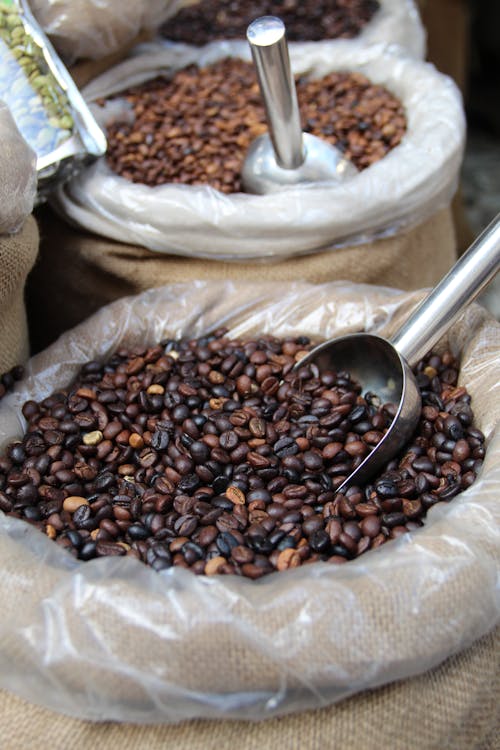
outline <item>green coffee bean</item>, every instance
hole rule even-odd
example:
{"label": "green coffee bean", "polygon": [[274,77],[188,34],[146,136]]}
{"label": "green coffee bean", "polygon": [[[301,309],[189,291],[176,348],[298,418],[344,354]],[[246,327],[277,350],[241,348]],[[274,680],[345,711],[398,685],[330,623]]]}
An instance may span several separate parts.
{"label": "green coffee bean", "polygon": [[12,14],[7,15],[6,20],[6,24],[7,28],[12,29],[23,24],[21,20],[17,14],[12,13]]}
{"label": "green coffee bean", "polygon": [[11,31],[11,39],[17,42],[19,42],[20,39],[24,39],[24,34],[23,27],[21,26],[15,26]]}

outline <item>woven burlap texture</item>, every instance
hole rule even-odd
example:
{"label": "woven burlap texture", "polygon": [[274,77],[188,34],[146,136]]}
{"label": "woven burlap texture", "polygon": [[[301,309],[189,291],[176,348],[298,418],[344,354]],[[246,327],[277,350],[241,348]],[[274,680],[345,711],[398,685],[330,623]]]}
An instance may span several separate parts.
{"label": "woven burlap texture", "polygon": [[[499,554],[500,435],[495,430],[500,414],[498,358],[500,326],[478,307],[472,307],[450,331],[448,344],[462,355],[461,379],[472,395],[477,425],[485,431],[490,441],[482,478],[452,503],[432,509],[425,528],[339,568],[320,564],[269,577],[256,584],[236,578],[209,580],[179,569],[160,576],[132,559],[108,559],[80,565],[42,535],[14,519],[2,518],[1,563],[0,684],[35,702],[83,718],[109,718],[148,722],[207,716],[268,716],[273,710],[292,711],[324,705],[354,693],[428,670],[491,630],[500,617],[497,584]],[[29,392],[40,398],[69,381],[79,362],[105,355],[121,341],[128,345],[160,340],[164,335],[199,334],[226,322],[234,335],[244,336],[268,330],[283,336],[293,331],[327,336],[367,327],[389,332],[421,295],[356,285],[260,284],[197,283],[162,288],[116,302],[68,334],[30,363],[28,380],[6,402],[0,414],[0,429],[9,429],[6,410]]]}
{"label": "woven burlap texture", "polygon": [[30,216],[17,234],[0,236],[0,373],[5,372],[16,365],[24,364],[29,355],[29,340],[25,302],[25,289],[26,279],[35,261],[38,250],[38,229],[34,219]]}
{"label": "woven burlap texture", "polygon": [[500,628],[461,653],[450,658],[440,666],[422,675],[353,697],[331,707],[262,722],[228,721],[192,721],[173,726],[147,726],[113,723],[89,723],[63,716],[26,702],[4,691],[0,692],[0,729],[3,750],[39,750],[42,746],[55,750],[65,750],[70,746],[78,750],[134,750],[141,748],[156,750],[173,747],[177,750],[300,750],[419,750],[498,750],[500,731]]}
{"label": "woven burlap texture", "polygon": [[4,102],[0,99],[0,235],[15,233],[21,228],[27,216],[32,212],[37,189],[36,156],[35,152],[21,134],[9,108]]}
{"label": "woven burlap texture", "polygon": [[[80,322],[104,305],[123,296],[138,293],[152,287],[201,280],[251,281],[259,284],[264,281],[306,281],[317,283],[340,280],[389,286],[410,290],[434,285],[452,265],[455,259],[455,238],[451,209],[444,209],[409,231],[358,246],[352,246],[289,259],[279,262],[228,262],[159,254],[137,246],[122,244],[71,228],[55,216],[52,210],[46,207],[39,215],[41,231],[40,258],[31,276],[28,291],[28,307],[34,346],[39,350],[55,340],[59,334]],[[43,319],[38,313],[44,311]]]}

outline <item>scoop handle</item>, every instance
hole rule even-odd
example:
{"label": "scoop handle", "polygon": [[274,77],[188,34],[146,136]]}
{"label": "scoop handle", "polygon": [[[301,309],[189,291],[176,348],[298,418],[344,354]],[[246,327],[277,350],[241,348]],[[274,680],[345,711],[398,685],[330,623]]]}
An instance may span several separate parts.
{"label": "scoop handle", "polygon": [[291,69],[285,26],[281,19],[273,16],[261,16],[248,26],[247,36],[255,66],[260,89],[266,112],[269,132],[278,165],[285,169],[297,169],[304,162],[304,150],[300,116],[295,84]]}
{"label": "scoop handle", "polygon": [[412,367],[432,348],[468,304],[473,301],[500,269],[500,212],[424,300],[417,307],[391,340],[393,345]]}

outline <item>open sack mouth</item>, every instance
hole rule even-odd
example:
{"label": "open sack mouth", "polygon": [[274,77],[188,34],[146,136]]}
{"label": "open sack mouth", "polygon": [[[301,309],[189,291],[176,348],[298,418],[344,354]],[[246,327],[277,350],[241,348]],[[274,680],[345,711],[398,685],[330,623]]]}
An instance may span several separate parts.
{"label": "open sack mouth", "polygon": [[[315,481],[334,464],[336,445],[313,445],[316,431],[302,423],[300,436],[294,433],[304,404],[285,391],[267,366],[286,368],[306,345],[305,339],[367,328],[385,331],[414,296],[390,290],[339,284],[262,285],[258,295],[252,285],[198,282],[154,290],[110,304],[31,361],[26,380],[2,401],[1,423],[10,438],[20,438],[18,415],[26,400],[33,442],[57,439],[60,423],[83,450],[79,473],[111,457],[107,470],[77,481],[61,458],[76,448],[67,448],[52,462],[56,483],[103,482],[96,498],[62,491],[64,498],[46,496],[43,508],[54,515],[32,521],[48,534],[10,515],[1,515],[4,619],[3,686],[19,685],[19,669],[36,676],[22,687],[24,697],[81,717],[157,721],[202,716],[261,717],[332,702],[358,691],[428,669],[490,629],[499,613],[495,585],[498,527],[493,517],[498,476],[494,397],[497,379],[490,362],[497,352],[497,326],[476,307],[451,331],[447,343],[420,367],[418,376],[428,399],[417,445],[431,444],[434,455],[413,455],[374,482],[368,499],[353,490],[335,499],[335,470],[329,475],[333,490]],[[349,407],[352,428],[375,416],[347,383],[323,383],[320,397],[312,373],[298,391],[318,424],[338,406]],[[259,398],[251,383],[258,385],[263,400],[298,410],[276,420],[256,414],[239,426],[243,401]],[[421,481],[431,483],[425,494],[442,498],[429,511],[422,528],[401,528],[405,511],[417,512],[419,498],[409,495]],[[122,423],[121,399],[134,383],[144,395],[132,400],[143,434]],[[481,476],[457,496],[452,474],[460,464],[460,485],[467,485],[483,447],[479,429],[489,437]],[[127,490],[149,480],[158,484],[143,491],[144,517],[132,518]],[[87,561],[85,524],[96,519],[103,536]],[[208,336],[225,326],[229,340],[247,341],[246,354],[255,373],[220,336]],[[366,431],[350,429],[342,448],[354,461]],[[167,554],[147,541],[156,533],[170,537],[170,521],[177,541]],[[360,554],[364,537],[375,540],[385,526],[390,542]],[[315,499],[331,491],[324,505],[336,510],[320,528],[315,528],[321,513]],[[158,429],[155,403],[164,411],[167,397],[172,425]],[[255,512],[254,536],[231,525]],[[162,518],[162,498],[176,481],[179,490]],[[83,368],[83,378],[71,396],[50,396],[66,389]],[[266,551],[266,543],[280,525],[287,527],[273,550]],[[296,496],[297,471],[314,500]],[[384,503],[381,513],[351,518],[357,506],[369,510]],[[129,453],[130,465],[110,470],[122,449]],[[461,355],[460,381],[455,385],[456,367],[446,348]],[[335,387],[357,395],[335,406]],[[206,399],[215,419],[195,420]],[[476,427],[465,424],[470,417],[465,390],[471,395]],[[15,492],[25,493],[24,509],[31,489],[14,478]],[[429,461],[440,465],[442,474],[435,488]],[[279,465],[281,487],[264,472]],[[195,471],[201,467],[223,471],[212,479]],[[166,455],[171,463],[156,477],[159,460]],[[212,482],[213,495],[192,499]],[[429,425],[440,426],[436,446]],[[263,343],[268,334],[287,343]],[[109,390],[102,403],[90,396]],[[118,528],[128,534],[127,542],[114,535]],[[266,530],[265,510],[276,526]],[[199,520],[215,510],[211,525]],[[271,446],[268,424],[278,432]],[[168,376],[153,382],[164,365]],[[55,533],[67,550],[47,537]],[[359,648],[351,648],[354,627]],[[266,487],[251,486],[257,476]],[[69,526],[58,529],[57,516]],[[302,559],[307,545],[310,563]],[[112,518],[106,506],[118,509]]]}

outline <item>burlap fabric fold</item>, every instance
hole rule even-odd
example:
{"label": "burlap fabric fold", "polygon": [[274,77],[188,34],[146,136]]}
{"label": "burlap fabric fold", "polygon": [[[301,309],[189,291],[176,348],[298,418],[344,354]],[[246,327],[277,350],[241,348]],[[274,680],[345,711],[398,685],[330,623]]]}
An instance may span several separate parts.
{"label": "burlap fabric fold", "polygon": [[224,280],[253,282],[257,285],[264,281],[305,281],[317,283],[339,280],[390,286],[408,290],[432,286],[449,270],[456,258],[455,234],[451,209],[443,209],[415,227],[399,234],[360,245],[340,248],[275,262],[264,261],[228,262],[160,254],[141,247],[119,243],[71,227],[64,222],[47,206],[38,213],[41,235],[40,256],[28,283],[28,307],[32,339],[35,350],[40,350],[55,340],[61,333],[77,324],[106,304],[124,296],[167,284],[188,283],[197,279],[215,281]]}
{"label": "burlap fabric fold", "polygon": [[77,750],[135,750],[140,747],[155,750],[174,747],[178,750],[281,750],[361,750],[498,750],[500,733],[500,629],[498,628],[464,651],[450,658],[437,668],[419,676],[358,695],[331,707],[261,722],[229,721],[192,721],[173,726],[146,726],[105,722],[93,723],[76,720],[28,703],[5,691],[0,692],[0,729],[3,750],[39,750],[42,746],[55,750],[66,750],[69,745]]}
{"label": "burlap fabric fold", "polygon": [[35,261],[38,250],[38,231],[36,223],[33,217],[29,217],[19,232],[15,234],[0,236],[0,373],[6,372],[17,364],[24,364],[29,355],[29,341],[27,319],[24,294],[26,279]]}

